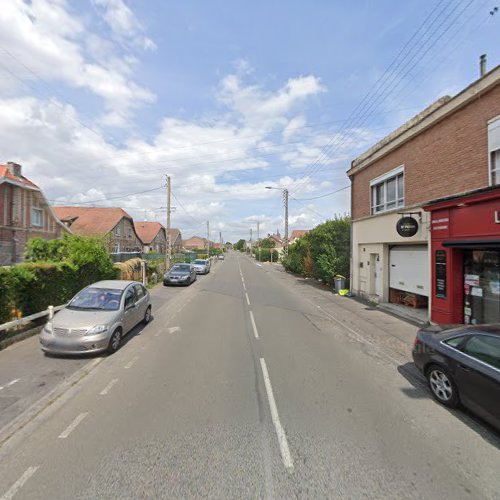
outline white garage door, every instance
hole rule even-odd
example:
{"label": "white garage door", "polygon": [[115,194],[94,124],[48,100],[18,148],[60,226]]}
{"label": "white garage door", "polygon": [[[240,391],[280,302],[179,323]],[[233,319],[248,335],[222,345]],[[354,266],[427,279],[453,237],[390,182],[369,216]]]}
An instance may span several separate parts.
{"label": "white garage door", "polygon": [[429,273],[428,250],[426,245],[412,245],[404,246],[394,246],[390,250],[389,262],[390,276],[390,287],[393,288],[426,296],[429,296]]}

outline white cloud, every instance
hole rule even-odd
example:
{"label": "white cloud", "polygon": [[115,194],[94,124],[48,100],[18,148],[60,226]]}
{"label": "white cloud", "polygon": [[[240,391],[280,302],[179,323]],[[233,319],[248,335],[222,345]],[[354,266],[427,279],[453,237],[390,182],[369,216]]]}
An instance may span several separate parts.
{"label": "white cloud", "polygon": [[104,19],[115,36],[122,42],[129,42],[136,46],[146,50],[156,50],[156,45],[151,39],[144,35],[144,30],[140,22],[123,0],[92,0],[94,5],[102,9]]}

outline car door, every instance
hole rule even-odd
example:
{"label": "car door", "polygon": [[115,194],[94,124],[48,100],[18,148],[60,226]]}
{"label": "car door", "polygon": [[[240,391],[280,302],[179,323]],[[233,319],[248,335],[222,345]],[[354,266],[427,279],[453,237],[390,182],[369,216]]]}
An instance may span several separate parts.
{"label": "car door", "polygon": [[463,403],[477,413],[496,425],[500,425],[500,337],[484,334],[477,334],[470,337],[460,349],[463,358],[457,361],[455,377]]}
{"label": "car door", "polygon": [[125,334],[129,331],[134,327],[137,322],[136,319],[137,315],[136,298],[135,290],[133,286],[129,286],[125,291],[124,304],[123,327]]}
{"label": "car door", "polygon": [[135,305],[136,303],[136,320],[135,324],[136,324],[143,320],[148,304],[147,290],[140,284],[135,284],[134,287],[135,288],[136,300]]}

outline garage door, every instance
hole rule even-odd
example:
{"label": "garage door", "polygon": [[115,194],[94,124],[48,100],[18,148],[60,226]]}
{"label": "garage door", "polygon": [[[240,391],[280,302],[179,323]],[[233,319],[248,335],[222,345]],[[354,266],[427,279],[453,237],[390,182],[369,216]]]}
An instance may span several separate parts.
{"label": "garage door", "polygon": [[389,260],[390,278],[390,287],[393,288],[429,297],[429,271],[428,250],[426,245],[411,245],[405,246],[401,245],[390,248]]}

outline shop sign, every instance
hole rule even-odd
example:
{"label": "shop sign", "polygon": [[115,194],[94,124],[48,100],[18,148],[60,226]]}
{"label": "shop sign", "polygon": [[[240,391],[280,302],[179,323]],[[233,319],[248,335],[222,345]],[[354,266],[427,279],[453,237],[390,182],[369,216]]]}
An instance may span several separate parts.
{"label": "shop sign", "polygon": [[464,283],[467,285],[474,287],[478,287],[479,285],[479,275],[465,274],[464,279]]}
{"label": "shop sign", "polygon": [[446,270],[446,251],[442,250],[436,250],[435,259],[435,293],[437,298],[445,299],[447,291]]}
{"label": "shop sign", "polygon": [[418,224],[417,220],[410,216],[406,216],[398,220],[396,227],[398,234],[403,237],[411,237],[415,235],[418,231]]}

